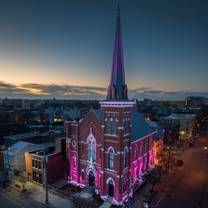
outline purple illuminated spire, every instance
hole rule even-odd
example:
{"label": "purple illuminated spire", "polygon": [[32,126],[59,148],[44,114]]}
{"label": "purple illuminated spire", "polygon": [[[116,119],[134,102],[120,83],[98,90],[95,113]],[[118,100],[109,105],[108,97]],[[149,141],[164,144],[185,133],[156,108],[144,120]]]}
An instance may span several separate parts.
{"label": "purple illuminated spire", "polygon": [[121,32],[120,15],[120,11],[119,6],[118,4],[117,11],[116,29],[115,38],[115,42],[112,67],[111,81],[109,86],[108,91],[107,99],[110,100],[126,100],[128,99],[127,90],[127,86],[125,83],[124,63],[123,52],[122,43]]}

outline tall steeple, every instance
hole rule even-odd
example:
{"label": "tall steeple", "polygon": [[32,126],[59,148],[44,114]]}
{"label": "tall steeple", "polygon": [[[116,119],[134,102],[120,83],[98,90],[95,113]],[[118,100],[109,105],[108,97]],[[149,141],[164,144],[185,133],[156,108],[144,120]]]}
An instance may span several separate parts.
{"label": "tall steeple", "polygon": [[112,69],[111,80],[108,90],[107,100],[128,100],[127,90],[127,86],[125,83],[124,61],[123,54],[122,41],[121,32],[120,13],[120,9],[118,4],[117,9],[116,28],[115,37],[115,41],[113,58]]}

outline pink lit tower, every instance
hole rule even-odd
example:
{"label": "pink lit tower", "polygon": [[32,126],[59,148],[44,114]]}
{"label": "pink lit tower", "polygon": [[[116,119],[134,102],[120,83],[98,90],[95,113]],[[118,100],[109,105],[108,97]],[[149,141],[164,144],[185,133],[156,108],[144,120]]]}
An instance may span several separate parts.
{"label": "pink lit tower", "polygon": [[69,168],[69,173],[68,182],[76,186],[83,187],[93,186],[96,194],[100,195],[103,200],[109,200],[116,205],[121,205],[127,202],[141,182],[144,171],[154,166],[153,142],[156,131],[149,127],[148,125],[137,111],[135,107],[135,102],[128,99],[128,93],[127,86],[125,82],[124,61],[121,34],[120,12],[118,5],[117,11],[115,40],[111,79],[106,100],[100,102],[101,108],[97,110],[92,110],[87,114],[85,118],[78,122],[73,122],[65,121],[67,152]]}

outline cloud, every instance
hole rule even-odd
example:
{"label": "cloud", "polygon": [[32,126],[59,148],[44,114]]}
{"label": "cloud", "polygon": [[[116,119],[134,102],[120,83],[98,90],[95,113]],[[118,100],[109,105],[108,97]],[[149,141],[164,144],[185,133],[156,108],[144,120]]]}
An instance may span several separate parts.
{"label": "cloud", "polygon": [[155,100],[184,100],[186,97],[191,96],[201,96],[208,97],[208,90],[207,92],[193,91],[173,91],[155,90],[147,90],[149,89],[142,91],[134,91],[130,93],[130,96],[134,98],[141,99],[147,98]]}
{"label": "cloud", "polygon": [[[71,85],[51,84],[28,83],[17,85],[0,81],[0,97],[18,98],[31,99],[47,99],[55,97],[59,99],[105,99],[106,93],[106,88],[93,86],[75,86]],[[140,100],[145,98],[161,100],[182,100],[189,96],[195,95],[208,97],[208,92],[186,91],[167,91],[155,89],[147,86],[143,86],[135,89],[129,89],[129,98],[136,98]]]}
{"label": "cloud", "polygon": [[90,86],[78,86],[66,85],[48,84],[26,83],[28,84],[22,84],[21,87],[25,89],[29,89],[42,93],[46,95],[56,95],[60,96],[71,95],[90,95],[103,94],[106,90],[106,88]]}
{"label": "cloud", "polygon": [[22,98],[54,98],[52,97],[61,98],[65,98],[82,99],[82,97],[86,99],[102,99],[106,93],[106,88],[90,86],[77,86],[67,85],[49,84],[29,83],[17,85],[12,84],[1,81],[0,82],[0,97]]}
{"label": "cloud", "polygon": [[141,87],[139,88],[133,89],[129,89],[130,94],[131,93],[135,93],[142,92],[152,89],[152,87]]}
{"label": "cloud", "polygon": [[8,83],[1,81],[0,82],[0,96],[3,95],[7,96],[7,95],[9,96],[23,93],[27,93],[27,90],[22,89],[17,87],[16,85]]}

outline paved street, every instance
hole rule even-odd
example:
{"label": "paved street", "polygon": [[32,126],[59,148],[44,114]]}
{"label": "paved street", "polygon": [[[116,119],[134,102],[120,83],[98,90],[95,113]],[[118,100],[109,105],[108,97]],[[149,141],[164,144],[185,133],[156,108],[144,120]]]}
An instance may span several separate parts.
{"label": "paved street", "polygon": [[163,182],[163,188],[164,192],[161,195],[158,202],[153,206],[156,208],[176,208],[174,207],[181,208],[185,207],[190,208],[208,208],[208,149],[204,149],[204,147],[208,147],[208,136],[201,136],[196,142],[195,146],[187,150],[182,154],[182,158],[185,164],[179,170],[172,174],[167,178]]}
{"label": "paved street", "polygon": [[17,204],[15,201],[11,201],[11,200],[6,198],[1,195],[0,196],[0,201],[1,203],[0,207],[5,208],[24,208],[22,206]]}
{"label": "paved street", "polygon": [[41,208],[46,207],[41,204],[28,197],[27,196],[9,188],[5,189],[0,189],[0,203],[1,201],[0,207],[3,208],[22,208]]}

